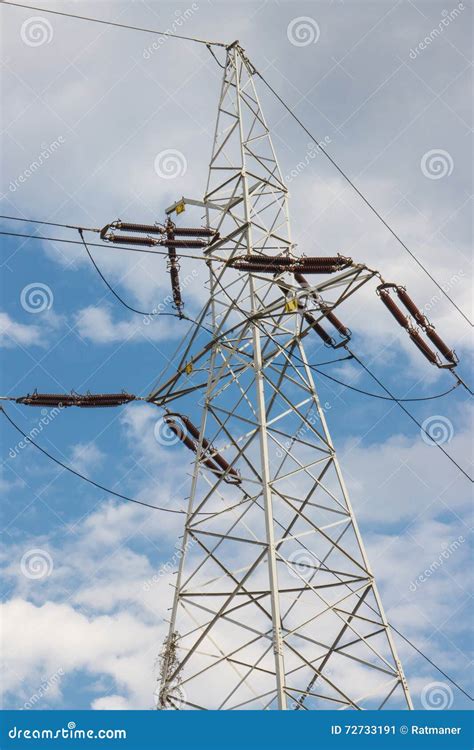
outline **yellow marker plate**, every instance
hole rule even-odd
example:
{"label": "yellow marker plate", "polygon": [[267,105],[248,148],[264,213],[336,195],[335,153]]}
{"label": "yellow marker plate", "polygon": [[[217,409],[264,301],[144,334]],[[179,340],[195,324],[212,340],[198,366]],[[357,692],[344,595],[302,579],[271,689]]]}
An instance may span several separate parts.
{"label": "yellow marker plate", "polygon": [[285,308],[285,312],[293,312],[297,310],[298,308],[298,302],[296,298],[294,298],[286,301]]}

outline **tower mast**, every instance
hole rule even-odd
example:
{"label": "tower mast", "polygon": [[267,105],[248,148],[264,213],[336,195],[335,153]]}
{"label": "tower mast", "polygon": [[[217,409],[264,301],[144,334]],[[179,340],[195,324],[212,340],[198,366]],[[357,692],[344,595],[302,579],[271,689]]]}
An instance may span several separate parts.
{"label": "tower mast", "polygon": [[[290,273],[276,276],[233,269],[227,262],[240,257],[297,257],[290,236],[287,193],[257,93],[253,67],[237,42],[227,49],[209,177],[204,201],[208,225],[220,233],[207,251],[210,274],[210,304],[206,306],[214,337],[199,365],[208,373],[206,393],[199,407],[197,449],[168,636],[163,652],[159,701],[160,708],[237,709],[412,708],[408,688],[359,531],[305,351],[304,341],[328,308],[319,295],[337,291],[339,299],[352,292],[364,274],[359,267],[343,271],[308,289]],[[175,387],[176,381],[153,392],[148,399],[164,403]],[[188,408],[197,416],[196,404],[188,399]]]}

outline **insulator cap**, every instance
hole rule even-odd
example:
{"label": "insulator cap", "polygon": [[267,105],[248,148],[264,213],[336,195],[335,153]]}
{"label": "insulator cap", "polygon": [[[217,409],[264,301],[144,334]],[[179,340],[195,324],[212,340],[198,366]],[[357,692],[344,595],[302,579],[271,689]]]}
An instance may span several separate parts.
{"label": "insulator cap", "polygon": [[433,326],[428,326],[426,329],[426,334],[431,341],[437,348],[446,359],[454,364],[457,364],[458,360],[453,350],[451,350],[436,332]]}
{"label": "insulator cap", "polygon": [[308,281],[305,278],[301,273],[297,272],[294,273],[295,280],[299,283],[301,287],[308,287],[309,285]]}
{"label": "insulator cap", "polygon": [[336,329],[342,336],[347,337],[351,335],[349,330],[332,311],[328,309],[326,305],[320,303],[321,310],[324,312],[327,319]]}
{"label": "insulator cap", "polygon": [[314,264],[319,265],[349,265],[353,262],[351,258],[346,257],[338,255],[339,256],[332,256],[324,257],[326,256],[316,257],[305,257],[298,259],[298,263],[302,265],[303,267],[310,266]]}
{"label": "insulator cap", "polygon": [[340,266],[316,264],[303,267],[298,264],[294,264],[291,266],[279,263],[269,265],[269,264],[252,263],[243,261],[237,261],[231,264],[234,269],[243,271],[263,273],[273,273],[275,274],[284,273],[288,271],[296,271],[303,270],[307,273],[312,274],[325,274],[334,273],[340,270]]}
{"label": "insulator cap", "polygon": [[304,318],[310,326],[318,335],[322,339],[325,344],[329,346],[334,347],[336,342],[334,340],[316,320],[311,313],[305,313]]}
{"label": "insulator cap", "polygon": [[327,257],[321,256],[310,256],[299,258],[295,258],[288,256],[268,256],[260,254],[251,254],[240,258],[235,262],[241,262],[259,264],[271,266],[283,266],[295,268],[294,274],[311,266],[344,266],[352,264],[352,259],[344,256],[331,256]]}
{"label": "insulator cap", "polygon": [[428,325],[428,321],[426,317],[407,293],[403,287],[397,286],[396,291],[399,298],[402,302],[406,308],[411,314],[416,322],[423,327],[425,327]]}
{"label": "insulator cap", "polygon": [[113,243],[130,244],[134,245],[138,245],[153,246],[158,244],[160,241],[149,237],[145,237],[121,235],[116,235],[112,233],[104,236],[103,239]]}
{"label": "insulator cap", "polygon": [[[327,319],[338,331],[343,336],[348,338],[352,335],[350,331],[331,310],[329,306],[323,302],[317,294],[313,293],[309,295],[315,300],[316,304],[317,303]],[[294,273],[295,280],[299,283],[302,288],[307,288],[310,286],[306,278],[299,271]]]}
{"label": "insulator cap", "polygon": [[161,243],[168,247],[177,248],[202,248],[207,246],[207,243],[205,241],[197,239],[186,239],[180,240],[172,239],[168,237]]}
{"label": "insulator cap", "polygon": [[[165,415],[164,420],[171,428],[184,444],[196,453],[199,442],[201,442],[203,455],[201,459],[205,465],[215,473],[221,475],[225,472],[224,480],[229,483],[238,484],[242,481],[239,474],[209,442],[204,436],[200,440],[200,431],[186,415],[175,413]],[[184,427],[184,431],[174,420],[175,417],[181,421]],[[188,433],[193,439],[189,438]]]}
{"label": "insulator cap", "polygon": [[17,398],[16,403],[27,405],[35,406],[66,407],[75,405],[77,397],[73,394],[59,394],[45,393],[43,394],[35,392],[26,396]]}
{"label": "insulator cap", "polygon": [[315,264],[309,264],[302,266],[298,266],[297,268],[305,271],[305,273],[312,274],[319,274],[334,273],[342,269],[340,266],[336,265],[313,263]]}
{"label": "insulator cap", "polygon": [[158,234],[163,234],[165,231],[164,227],[158,224],[154,225],[139,224],[119,221],[113,223],[113,228],[123,231],[132,231],[141,233]]}
{"label": "insulator cap", "polygon": [[427,344],[421,337],[417,331],[413,329],[409,329],[409,333],[410,337],[417,347],[432,364],[438,365],[438,361],[437,357],[435,353]]}
{"label": "insulator cap", "polygon": [[388,291],[382,290],[380,292],[380,298],[389,311],[390,311],[399,324],[407,330],[409,330],[408,321],[407,316],[405,316],[401,309],[398,307],[391,297]]}
{"label": "insulator cap", "polygon": [[16,399],[16,402],[26,405],[37,406],[63,407],[76,406],[85,408],[118,406],[135,400],[136,396],[126,393],[96,394],[43,394],[35,392],[35,393]]}
{"label": "insulator cap", "polygon": [[192,227],[180,227],[174,226],[172,232],[177,236],[213,237],[217,234],[216,230],[206,227],[190,228]]}

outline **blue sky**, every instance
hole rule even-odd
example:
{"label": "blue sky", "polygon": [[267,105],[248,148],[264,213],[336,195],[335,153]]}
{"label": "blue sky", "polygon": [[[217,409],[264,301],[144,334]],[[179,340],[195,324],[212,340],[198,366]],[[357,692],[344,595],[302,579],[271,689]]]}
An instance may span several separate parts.
{"label": "blue sky", "polygon": [[[470,89],[472,46],[469,4],[393,2],[223,3],[204,1],[192,4],[95,2],[51,3],[46,7],[165,29],[183,17],[182,33],[227,41],[239,38],[249,55],[375,205],[469,316],[472,172]],[[204,191],[221,71],[205,48],[169,39],[153,51],[153,37],[48,15],[42,45],[27,35],[32,12],[2,7],[3,37],[2,214],[98,227],[117,218],[148,222],[162,220],[165,207],[182,195],[200,197]],[[14,708],[35,706],[39,708],[147,708],[153,705],[154,663],[166,631],[172,576],[162,566],[173,560],[182,520],[121,502],[67,474],[31,447],[20,448],[18,435],[3,421],[2,449],[4,607],[2,655],[6,672],[4,706]],[[469,591],[470,485],[395,405],[361,396],[320,378],[320,394],[390,620],[467,688],[471,655]],[[117,305],[80,246],[2,237],[0,340],[3,349],[2,394],[19,396],[31,391],[127,391],[146,396],[188,325],[165,316],[148,323]],[[468,325],[322,157],[311,158],[311,143],[273,98],[262,90],[262,102],[291,196],[292,228],[300,250],[309,254],[345,253],[380,269],[388,279],[403,283],[461,358],[460,372],[469,381],[472,359]],[[189,488],[190,455],[183,448],[159,445],[153,432],[160,412],[140,402],[118,410],[65,410],[43,424],[37,441],[48,451],[109,487],[153,503],[181,508]],[[339,312],[354,333],[354,347],[383,381],[399,395],[430,395],[450,388],[450,374],[430,366],[410,343],[367,286]],[[129,304],[147,311],[162,303],[170,289],[164,259],[95,248],[94,257]],[[419,421],[442,422],[445,448],[468,470],[470,457],[470,408],[465,392],[460,389],[444,399],[410,406]],[[417,707],[427,686],[445,680],[401,641],[397,642]],[[181,272],[193,279],[185,291],[186,311],[194,316],[206,297],[205,271],[199,261],[185,260]],[[165,149],[178,150],[184,159],[174,180],[156,174],[155,159]],[[329,367],[328,373],[367,390],[377,389],[351,362]],[[289,24],[300,17],[310,18],[317,41],[299,46],[289,41]],[[42,412],[12,404],[6,409],[25,432],[39,427]],[[21,303],[29,284],[45,284],[49,309],[38,312]],[[24,575],[31,551],[39,550],[49,575]],[[441,153],[444,176],[423,168],[431,151]],[[42,227],[37,235],[78,239],[75,231]],[[2,231],[32,233],[33,225],[2,220]],[[313,363],[332,358],[315,340],[308,349]],[[454,7],[461,11],[437,35],[431,33]],[[448,698],[454,708],[465,708],[467,699],[455,691]],[[49,156],[28,176],[43,150]]]}

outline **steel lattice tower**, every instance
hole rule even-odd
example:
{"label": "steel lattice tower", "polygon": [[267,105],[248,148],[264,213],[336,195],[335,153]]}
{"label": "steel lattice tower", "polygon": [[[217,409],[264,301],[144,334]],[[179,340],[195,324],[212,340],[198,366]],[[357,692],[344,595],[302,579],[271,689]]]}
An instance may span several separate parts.
{"label": "steel lattice tower", "polygon": [[[314,284],[311,295],[288,273],[275,278],[236,270],[214,259],[216,252],[228,259],[252,254],[293,255],[288,216],[287,193],[258,98],[252,66],[237,43],[228,48],[205,201],[208,225],[219,231],[220,238],[209,248],[210,300],[204,312],[213,329],[212,344],[195,354],[189,341],[185,346],[177,375],[151,394],[149,400],[164,404],[178,393],[178,384],[198,361],[208,374],[195,463],[169,631],[162,658],[159,703],[160,708],[237,709],[412,708],[409,692],[358,528],[305,353],[304,338],[312,332],[303,311],[310,309],[318,320],[325,318],[317,294],[338,294],[334,306],[372,276],[365,267],[353,267]],[[233,468],[215,472],[206,465],[207,444]]]}

